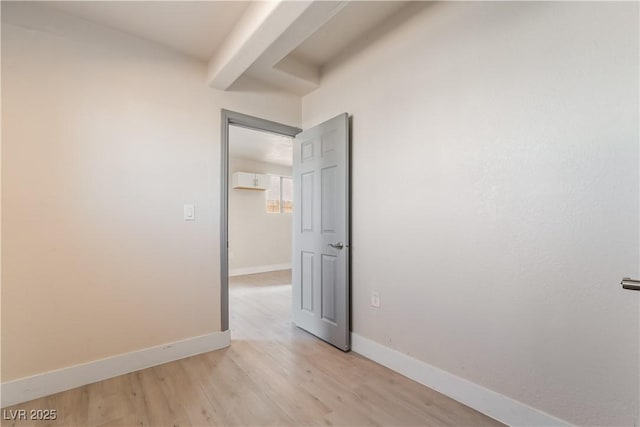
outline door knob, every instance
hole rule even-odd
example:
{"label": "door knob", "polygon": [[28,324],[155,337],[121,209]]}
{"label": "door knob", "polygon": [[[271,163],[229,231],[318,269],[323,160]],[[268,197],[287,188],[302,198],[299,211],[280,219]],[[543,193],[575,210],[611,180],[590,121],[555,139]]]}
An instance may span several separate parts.
{"label": "door knob", "polygon": [[327,245],[329,246],[336,249],[341,250],[344,248],[344,244],[341,242],[337,242],[339,243],[331,244]]}
{"label": "door knob", "polygon": [[633,290],[640,291],[640,280],[636,280],[626,277],[624,277],[621,282],[623,289]]}

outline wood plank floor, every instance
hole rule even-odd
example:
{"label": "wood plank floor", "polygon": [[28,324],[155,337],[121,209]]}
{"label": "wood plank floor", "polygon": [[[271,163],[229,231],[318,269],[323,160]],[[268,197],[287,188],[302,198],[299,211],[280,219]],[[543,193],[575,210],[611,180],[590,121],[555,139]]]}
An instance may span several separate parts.
{"label": "wood plank floor", "polygon": [[228,348],[172,362],[14,406],[6,409],[56,409],[59,417],[54,421],[3,421],[2,425],[71,426],[261,426],[496,426],[501,424],[461,404],[352,352],[344,353],[293,326],[290,319],[291,290],[290,271],[282,271],[230,278],[230,324],[232,332],[232,345]]}

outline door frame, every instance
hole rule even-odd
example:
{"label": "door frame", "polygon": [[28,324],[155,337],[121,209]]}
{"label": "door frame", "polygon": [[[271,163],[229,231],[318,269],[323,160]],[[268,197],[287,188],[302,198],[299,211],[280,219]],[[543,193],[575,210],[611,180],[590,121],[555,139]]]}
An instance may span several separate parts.
{"label": "door frame", "polygon": [[221,149],[220,212],[220,281],[221,331],[229,330],[229,296],[228,273],[228,227],[229,217],[228,213],[229,179],[229,126],[233,125],[245,128],[292,137],[296,136],[302,129],[233,111],[221,109]]}

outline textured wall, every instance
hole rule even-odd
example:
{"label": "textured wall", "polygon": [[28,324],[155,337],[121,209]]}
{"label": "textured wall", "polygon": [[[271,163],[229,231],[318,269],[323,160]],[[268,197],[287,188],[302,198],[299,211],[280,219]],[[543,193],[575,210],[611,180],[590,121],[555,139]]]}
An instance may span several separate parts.
{"label": "textured wall", "polygon": [[[237,85],[238,91],[225,93],[206,88],[205,65],[155,45],[33,4],[2,2],[2,377],[5,381],[220,330],[219,263],[220,108],[227,108],[298,126],[301,100],[246,81]],[[182,219],[184,203],[196,204],[196,222],[186,222]]]}
{"label": "textured wall", "polygon": [[[638,3],[486,2],[448,2],[430,4],[414,4],[325,69],[320,89],[303,98],[304,129],[345,111],[353,114],[352,252],[354,332],[578,425],[639,425],[640,294],[619,289],[622,275],[639,276]],[[370,307],[370,292],[379,291],[382,308]]]}

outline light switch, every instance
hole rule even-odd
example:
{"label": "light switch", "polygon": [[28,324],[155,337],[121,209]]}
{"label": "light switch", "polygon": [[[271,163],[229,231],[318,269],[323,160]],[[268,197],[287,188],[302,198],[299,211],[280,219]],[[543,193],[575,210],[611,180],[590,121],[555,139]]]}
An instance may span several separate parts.
{"label": "light switch", "polygon": [[371,293],[371,306],[376,308],[380,308],[380,293],[375,291]]}
{"label": "light switch", "polygon": [[195,208],[193,204],[186,204],[185,203],[183,212],[184,214],[184,220],[187,221],[191,221],[195,220]]}

